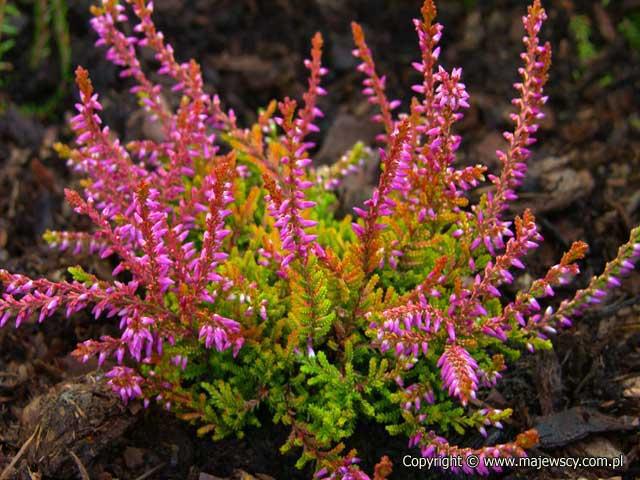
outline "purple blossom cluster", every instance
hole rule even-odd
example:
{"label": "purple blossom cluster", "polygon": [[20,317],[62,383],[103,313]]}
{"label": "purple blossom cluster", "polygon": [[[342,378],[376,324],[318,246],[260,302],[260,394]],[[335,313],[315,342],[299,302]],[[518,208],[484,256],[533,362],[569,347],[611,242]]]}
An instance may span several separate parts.
{"label": "purple blossom cluster", "polygon": [[470,399],[475,399],[478,386],[478,379],[476,372],[478,365],[469,352],[459,345],[454,344],[446,347],[437,364],[441,369],[441,373],[443,384],[450,396],[459,398],[462,404],[466,405]]}
{"label": "purple blossom cluster", "polygon": [[202,326],[199,333],[199,339],[203,340],[206,348],[211,348],[213,345],[219,351],[223,351],[233,346],[234,357],[238,353],[244,342],[243,337],[238,337],[233,344],[230,340],[228,333],[240,333],[240,324],[236,321],[214,314],[208,323]]}
{"label": "purple blossom cluster", "polygon": [[440,311],[431,307],[426,297],[421,294],[417,304],[398,307],[386,311],[384,323],[379,326],[373,321],[369,327],[376,330],[377,343],[382,353],[392,350],[400,360],[409,359],[413,362],[417,361],[420,354],[427,355],[430,341],[438,332],[443,321],[443,317]]}
{"label": "purple blossom cluster", "polygon": [[109,379],[107,383],[112,387],[114,391],[118,393],[124,403],[136,398],[142,397],[143,393],[141,387],[143,380],[132,368],[121,366],[116,366],[104,375]]}
{"label": "purple blossom cluster", "polygon": [[480,227],[480,238],[485,244],[492,243],[499,249],[503,238],[510,225],[500,219],[502,213],[517,196],[515,190],[522,182],[527,170],[527,161],[531,156],[530,146],[536,142],[535,135],[539,128],[539,121],[545,117],[542,108],[549,98],[543,94],[543,89],[548,79],[548,71],[551,61],[551,47],[549,43],[540,45],[539,34],[543,23],[547,18],[546,11],[536,4],[522,20],[526,33],[522,40],[527,50],[520,55],[525,65],[519,69],[521,80],[513,85],[520,95],[511,102],[517,109],[516,113],[510,114],[516,128],[511,132],[504,132],[504,136],[510,147],[505,151],[499,150],[495,153],[502,164],[502,170],[500,176],[489,175],[489,179],[496,185],[495,192],[488,193],[483,208],[475,207],[475,211]]}
{"label": "purple blossom cluster", "polygon": [[327,74],[327,69],[321,66],[321,59],[323,40],[319,33],[314,36],[312,43],[311,58],[304,61],[305,66],[310,72],[308,89],[303,97],[304,107],[296,112],[297,102],[288,98],[278,104],[281,117],[276,117],[275,121],[284,131],[282,139],[286,150],[286,155],[282,156],[279,163],[282,168],[280,187],[275,191],[270,191],[266,198],[269,211],[275,219],[275,227],[279,229],[282,249],[287,252],[280,262],[280,274],[284,275],[289,264],[297,258],[304,263],[308,256],[309,248],[313,248],[318,254],[322,254],[322,249],[316,241],[317,235],[308,233],[307,229],[316,226],[317,222],[306,217],[304,213],[316,205],[314,201],[306,199],[305,191],[315,184],[308,177],[307,171],[312,161],[307,152],[316,143],[306,140],[307,134],[319,131],[314,121],[324,115],[317,105],[317,98],[327,93],[320,85],[321,77]]}
{"label": "purple blossom cluster", "polygon": [[[122,76],[133,78],[136,83],[132,89],[155,119],[163,124],[164,138],[161,142],[148,141],[134,142],[129,152],[102,122],[100,115],[102,107],[86,70],[79,68],[76,73],[80,99],[70,124],[76,136],[76,148],[61,150],[75,170],[89,176],[82,194],[66,191],[67,199],[76,212],[88,216],[94,224],[95,232],[50,232],[47,237],[55,247],[80,253],[85,248],[103,258],[114,256],[117,260],[112,274],[115,279],[127,274],[132,280],[106,282],[84,272],[76,272],[73,282],[36,281],[0,270],[4,291],[0,304],[0,323],[3,327],[13,317],[17,327],[36,313],[40,322],[63,308],[67,317],[88,308],[95,317],[119,318],[120,337],[105,337],[80,343],[75,354],[82,362],[97,356],[99,366],[111,360],[116,362],[107,375],[109,383],[124,401],[143,396],[149,398],[172,385],[142,377],[123,365],[127,359],[157,367],[162,361],[165,344],[193,336],[209,348],[239,350],[244,341],[238,322],[212,313],[206,305],[216,302],[217,290],[224,290],[226,281],[218,272],[218,267],[228,256],[221,246],[231,232],[225,226],[233,196],[233,177],[236,172],[234,155],[218,156],[206,108],[213,102],[202,90],[201,76],[195,63],[177,64],[171,49],[156,30],[150,17],[154,5],[135,0],[130,2],[139,21],[133,31],[143,36],[125,36],[118,24],[128,20],[123,6],[111,1],[94,8],[93,26],[99,36],[98,45],[107,47],[107,58],[122,68]],[[161,98],[161,87],[148,80],[141,67],[136,50],[141,47],[151,47],[160,63],[159,73],[171,77],[176,83],[173,87],[186,95],[176,113],[169,112]],[[195,174],[195,159],[215,160],[213,167],[199,173],[199,181],[185,186],[182,176]],[[178,311],[169,308],[164,300],[169,293],[177,299]],[[178,358],[178,363],[184,367],[186,358]],[[192,321],[196,331],[185,327]]]}

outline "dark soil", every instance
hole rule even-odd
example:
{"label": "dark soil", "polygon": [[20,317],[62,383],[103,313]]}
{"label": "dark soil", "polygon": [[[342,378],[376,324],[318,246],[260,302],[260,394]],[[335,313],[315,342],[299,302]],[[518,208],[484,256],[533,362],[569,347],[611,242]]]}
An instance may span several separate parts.
{"label": "dark soil", "polygon": [[[531,172],[514,213],[532,207],[547,241],[532,260],[534,278],[556,262],[570,242],[581,238],[590,244],[590,255],[575,286],[585,286],[587,277],[601,270],[640,219],[640,58],[614,26],[640,6],[634,0],[612,2],[605,10],[599,1],[548,0],[549,21],[544,31],[554,48],[549,110],[531,166]],[[114,405],[98,392],[86,393],[89,367],[79,365],[68,355],[77,342],[112,328],[81,316],[72,322],[59,317],[42,325],[0,330],[0,473],[35,430],[50,433],[32,440],[19,464],[18,478],[142,478],[203,479],[219,477],[248,478],[240,469],[262,478],[309,478],[308,473],[294,470],[295,455],[281,456],[278,450],[288,432],[272,427],[247,432],[246,439],[214,442],[196,437],[194,430],[161,411],[124,410],[113,420]],[[370,110],[359,92],[360,76],[354,70],[349,20],[362,22],[381,71],[388,74],[390,91],[405,102],[416,73],[408,67],[418,54],[411,18],[418,14],[419,0],[269,0],[157,0],[155,18],[181,59],[196,58],[201,62],[207,83],[247,122],[272,98],[300,97],[306,81],[302,65],[312,33],[319,29],[326,37],[326,61],[331,70],[317,157],[320,162],[331,162],[356,140],[371,141],[375,131],[366,120]],[[555,338],[556,351],[525,356],[489,395],[494,405],[514,408],[514,419],[503,432],[490,432],[491,442],[507,440],[523,429],[537,425],[545,434],[537,454],[557,456],[626,455],[625,468],[617,472],[556,470],[505,472],[508,478],[590,478],[618,476],[631,479],[640,476],[638,421],[640,410],[640,275],[635,274],[610,298],[607,306],[576,322],[574,329]],[[29,115],[22,106],[43,103],[60,82],[56,60],[50,60],[34,73],[25,58],[33,33],[32,19],[25,17],[16,47],[8,60],[15,65],[0,96],[6,107],[0,118],[0,269],[61,279],[68,265],[92,260],[72,258],[48,250],[40,238],[45,229],[86,228],[86,221],[75,216],[62,200],[63,187],[77,183],[51,149],[54,141],[69,139],[68,119],[74,95],[70,92],[46,120]],[[440,21],[445,25],[442,60],[447,67],[462,66],[473,104],[460,129],[464,139],[459,161],[497,166],[494,154],[507,123],[522,37],[520,20],[526,2],[502,0],[474,2],[441,1]],[[95,38],[88,26],[88,0],[73,0],[69,12],[74,64],[87,66],[106,107],[106,121],[127,140],[154,133],[113,68],[93,46]],[[368,468],[385,452],[396,464],[392,479],[428,478],[428,473],[402,467],[405,440],[391,438],[378,426],[363,425],[349,446],[357,447]],[[596,56],[581,62],[568,24],[578,14],[591,20]],[[477,446],[482,440],[471,435],[460,441]],[[55,447],[41,443],[58,431]],[[356,191],[373,178],[361,178]],[[93,260],[96,271],[107,267]],[[355,194],[346,191],[345,203]],[[66,453],[74,450],[77,462]]]}

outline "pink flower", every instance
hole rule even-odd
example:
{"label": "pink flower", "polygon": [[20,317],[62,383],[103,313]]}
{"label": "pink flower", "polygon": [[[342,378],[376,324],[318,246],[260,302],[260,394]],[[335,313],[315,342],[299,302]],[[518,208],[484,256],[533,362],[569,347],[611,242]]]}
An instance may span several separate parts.
{"label": "pink flower", "polygon": [[[243,342],[242,338],[237,335],[240,330],[240,324],[233,320],[214,314],[208,322],[202,325],[199,331],[199,340],[204,341],[205,347],[210,348],[214,346],[220,352],[226,350],[234,345],[239,349]],[[237,354],[236,350],[233,355]]]}
{"label": "pink flower", "polygon": [[478,379],[476,372],[478,367],[477,363],[466,350],[458,345],[453,344],[446,347],[437,364],[441,369],[441,375],[443,383],[450,396],[458,397],[463,405],[466,405],[469,399],[475,398],[478,385]]}
{"label": "pink flower", "polygon": [[136,374],[134,370],[128,367],[116,366],[104,375],[109,379],[107,384],[111,386],[114,392],[118,394],[124,403],[128,403],[132,399],[143,397],[142,386],[144,380]]}

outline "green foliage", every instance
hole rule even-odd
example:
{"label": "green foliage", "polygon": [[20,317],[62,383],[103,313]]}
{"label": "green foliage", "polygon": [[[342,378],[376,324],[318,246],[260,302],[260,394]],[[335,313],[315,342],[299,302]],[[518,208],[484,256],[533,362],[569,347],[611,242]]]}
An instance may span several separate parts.
{"label": "green foliage", "polygon": [[579,60],[583,64],[587,63],[595,57],[597,53],[596,48],[592,42],[591,38],[592,30],[591,21],[587,15],[573,15],[569,24],[569,28],[576,42]]}
{"label": "green foliage", "polygon": [[71,78],[71,47],[67,14],[68,9],[66,0],[35,0],[27,5],[18,2],[7,0],[0,0],[0,72],[14,69],[12,65],[3,59],[13,49],[17,35],[21,33],[17,29],[16,25],[21,18],[27,17],[33,25],[33,37],[28,57],[28,68],[35,70],[42,67],[44,61],[51,57],[55,56],[59,72],[58,88],[43,102],[23,105],[22,108],[36,115],[47,116],[55,109],[67,93]]}
{"label": "green foliage", "polygon": [[96,280],[95,276],[90,274],[84,270],[81,266],[72,266],[67,269],[73,280],[85,284],[89,285],[93,284]]}
{"label": "green foliage", "polygon": [[618,25],[618,29],[625,39],[634,50],[640,52],[640,12],[634,12],[625,17]]}

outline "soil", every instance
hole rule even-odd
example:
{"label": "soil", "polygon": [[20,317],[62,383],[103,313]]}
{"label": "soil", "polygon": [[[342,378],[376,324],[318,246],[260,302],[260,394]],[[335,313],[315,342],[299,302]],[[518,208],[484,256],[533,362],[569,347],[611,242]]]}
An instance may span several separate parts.
{"label": "soil", "polygon": [[[77,342],[115,328],[80,316],[68,322],[61,317],[40,324],[0,330],[0,473],[26,444],[16,465],[16,478],[168,479],[263,478],[289,479],[310,477],[294,468],[295,455],[281,456],[278,450],[287,434],[278,426],[249,431],[243,440],[212,441],[197,438],[193,429],[160,410],[144,411],[115,404],[91,374],[92,366],[79,365],[68,355]],[[532,207],[547,241],[531,261],[533,278],[557,261],[571,241],[582,239],[590,244],[589,256],[574,287],[584,286],[590,275],[600,272],[640,218],[640,58],[615,27],[620,21],[640,8],[637,1],[604,2],[547,0],[549,19],[544,31],[554,48],[549,107],[528,178],[513,214]],[[326,164],[357,140],[371,141],[377,131],[368,123],[369,107],[358,91],[360,78],[351,55],[350,18],[362,23],[380,70],[387,74],[390,93],[408,103],[408,87],[417,77],[409,66],[419,53],[411,19],[418,14],[419,0],[156,0],[156,20],[181,59],[196,58],[201,62],[207,84],[247,122],[272,98],[300,97],[306,82],[302,65],[312,33],[320,29],[326,37],[327,87],[317,160]],[[503,478],[638,478],[640,474],[638,419],[640,412],[640,274],[634,273],[605,305],[577,322],[575,328],[554,337],[555,351],[524,356],[488,396],[494,405],[514,408],[513,421],[502,431],[491,431],[489,441],[500,442],[531,426],[539,427],[543,440],[533,455],[570,456],[625,456],[625,466],[620,471],[553,469],[505,472]],[[51,149],[54,142],[71,138],[67,124],[74,98],[73,88],[46,119],[30,114],[25,106],[45,102],[61,80],[55,58],[32,71],[24,57],[33,37],[32,18],[23,17],[16,47],[7,59],[15,66],[5,79],[0,97],[5,107],[0,117],[0,268],[36,276],[62,278],[68,265],[90,261],[97,272],[107,267],[88,258],[71,258],[47,249],[40,237],[46,229],[87,228],[86,221],[74,215],[62,200],[63,187],[78,183]],[[441,1],[439,20],[445,25],[442,62],[448,67],[461,65],[473,102],[459,130],[464,137],[460,163],[485,163],[496,170],[495,149],[502,145],[499,133],[507,127],[512,82],[516,79],[524,2],[503,0],[474,2]],[[68,5],[73,63],[87,66],[105,105],[105,120],[127,140],[155,134],[115,71],[93,46],[95,38],[88,25],[88,0],[75,0]],[[429,478],[429,474],[401,466],[406,441],[390,437],[378,426],[362,425],[350,445],[358,448],[368,469],[385,453],[395,462],[393,479]],[[589,60],[581,59],[569,25],[578,14],[589,18],[595,53]],[[375,172],[359,176],[343,194],[345,205],[357,200],[363,188],[372,183]],[[481,445],[482,438],[470,435],[457,440],[470,445]],[[559,298],[570,295],[569,289],[557,293]]]}

